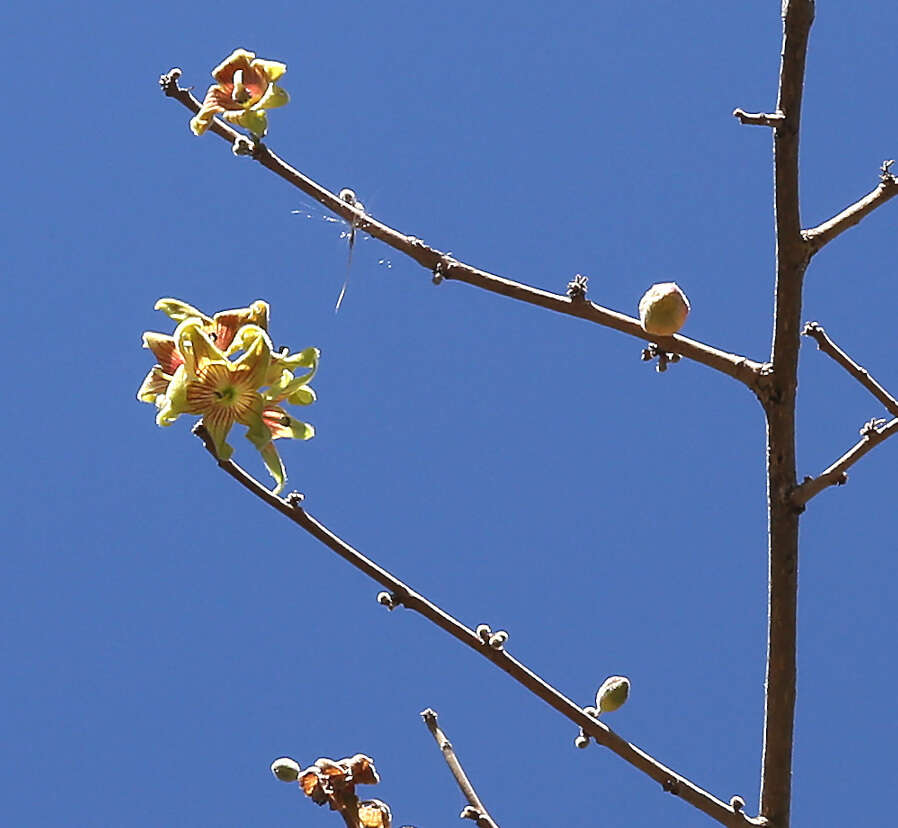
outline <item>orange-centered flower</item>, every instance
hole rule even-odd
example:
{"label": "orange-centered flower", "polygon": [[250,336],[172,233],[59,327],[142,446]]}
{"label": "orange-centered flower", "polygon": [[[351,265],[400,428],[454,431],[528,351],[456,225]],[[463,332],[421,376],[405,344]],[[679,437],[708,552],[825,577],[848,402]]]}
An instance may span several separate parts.
{"label": "orange-centered flower", "polygon": [[289,97],[287,92],[275,83],[286,71],[286,64],[257,58],[254,53],[239,48],[211,72],[216,83],[209,87],[199,112],[190,122],[190,129],[198,136],[207,130],[215,115],[220,114],[224,120],[243,127],[259,138],[265,136],[267,129],[267,110],[287,104]]}
{"label": "orange-centered flower", "polygon": [[156,421],[161,426],[171,425],[180,414],[200,415],[221,459],[229,459],[234,449],[225,441],[234,424],[247,425],[247,437],[260,452],[264,462],[276,481],[275,492],[280,491],[286,480],[286,472],[272,440],[282,438],[308,439],[314,436],[314,427],[289,415],[280,403],[304,405],[314,402],[316,393],[307,385],[317,371],[318,349],[310,348],[296,354],[274,352],[267,331],[269,309],[267,303],[258,300],[247,308],[220,312],[211,318],[189,305],[174,299],[162,299],[155,305],[179,323],[172,337],[150,331],[144,334],[144,346],[151,350],[158,361],[148,374],[137,394],[139,400],[155,404],[158,410]]}

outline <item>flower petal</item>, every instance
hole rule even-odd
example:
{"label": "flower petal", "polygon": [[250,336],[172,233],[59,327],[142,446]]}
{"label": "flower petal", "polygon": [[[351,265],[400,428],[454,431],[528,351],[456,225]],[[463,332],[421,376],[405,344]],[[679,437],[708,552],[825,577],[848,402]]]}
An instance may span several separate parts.
{"label": "flower petal", "polygon": [[156,302],[153,309],[162,311],[172,319],[179,323],[189,318],[198,318],[207,324],[211,324],[213,320],[207,316],[201,311],[185,302],[172,298],[162,298]]}
{"label": "flower petal", "polygon": [[183,363],[183,359],[177,351],[176,345],[173,337],[155,332],[144,332],[143,337],[143,346],[151,351],[156,358],[161,368],[168,374],[173,374],[179,365]]}
{"label": "flower petal", "polygon": [[215,314],[213,319],[215,326],[216,346],[226,352],[231,345],[239,328],[247,324],[255,324],[267,331],[269,315],[269,305],[262,300],[256,300],[249,307],[219,312]]}
{"label": "flower petal", "polygon": [[249,69],[255,57],[255,53],[250,52],[244,49],[238,48],[233,51],[228,57],[212,70],[212,75],[214,79],[220,83],[231,83],[235,72],[241,68],[245,71]]}
{"label": "flower petal", "polygon": [[285,438],[292,439],[308,440],[315,436],[315,430],[313,426],[290,416],[284,409],[278,406],[269,405],[264,408],[262,417],[269,431],[272,439],[281,439]]}
{"label": "flower petal", "polygon": [[267,117],[264,110],[243,110],[222,113],[222,118],[230,123],[240,126],[246,129],[258,138],[264,137],[267,131]]}
{"label": "flower petal", "polygon": [[156,403],[158,398],[166,393],[171,380],[171,376],[165,373],[159,365],[155,365],[146,376],[141,385],[137,393],[137,399],[143,402],[152,403]]}
{"label": "flower petal", "polygon": [[267,468],[274,479],[276,484],[273,490],[273,494],[278,494],[283,488],[287,480],[286,470],[274,444],[269,442],[261,451],[262,458]]}
{"label": "flower petal", "polygon": [[187,372],[194,379],[202,367],[212,362],[227,362],[225,355],[210,340],[202,322],[196,318],[189,318],[180,323],[174,334],[174,338],[179,352],[184,360]]}
{"label": "flower petal", "polygon": [[266,78],[272,84],[285,74],[287,70],[287,65],[281,62],[261,59],[256,59],[251,62],[251,67],[261,72]]}
{"label": "flower petal", "polygon": [[279,107],[285,105],[289,102],[289,95],[283,88],[275,84],[271,84],[264,93],[259,101],[253,105],[253,109],[266,110]]}
{"label": "flower petal", "polygon": [[297,405],[309,405],[316,401],[317,396],[314,390],[304,384],[286,398],[290,404]]}

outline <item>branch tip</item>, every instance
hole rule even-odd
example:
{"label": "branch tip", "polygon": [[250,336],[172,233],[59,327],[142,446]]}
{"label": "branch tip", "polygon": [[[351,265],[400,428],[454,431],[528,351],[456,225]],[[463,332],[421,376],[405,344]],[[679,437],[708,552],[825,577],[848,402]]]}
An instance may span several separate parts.
{"label": "branch tip", "polygon": [[786,118],[785,114],[779,110],[774,113],[750,113],[740,108],[736,108],[731,115],[736,118],[744,125],[756,125],[772,127],[777,127],[783,124]]}

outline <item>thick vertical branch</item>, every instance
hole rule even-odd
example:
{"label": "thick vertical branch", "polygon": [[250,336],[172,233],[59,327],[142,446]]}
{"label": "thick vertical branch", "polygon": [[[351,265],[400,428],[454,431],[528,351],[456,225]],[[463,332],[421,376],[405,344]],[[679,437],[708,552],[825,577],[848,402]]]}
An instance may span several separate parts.
{"label": "thick vertical branch", "polygon": [[775,201],[777,274],[770,382],[766,397],[769,536],[769,614],[764,736],[760,812],[775,828],[788,828],[790,815],[792,751],[796,684],[796,627],[799,513],[789,499],[796,482],[795,434],[795,407],[800,330],[802,281],[809,258],[809,249],[801,234],[798,174],[800,113],[808,36],[814,13],[814,0],[783,0],[784,35],[777,110],[785,116],[774,132]]}

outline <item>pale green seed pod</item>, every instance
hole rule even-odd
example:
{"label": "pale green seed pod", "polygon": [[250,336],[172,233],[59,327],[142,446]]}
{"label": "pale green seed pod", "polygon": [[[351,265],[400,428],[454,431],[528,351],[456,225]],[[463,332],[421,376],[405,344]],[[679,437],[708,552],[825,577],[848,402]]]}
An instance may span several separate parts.
{"label": "pale green seed pod", "polygon": [[596,706],[600,714],[614,711],[620,708],[627,700],[630,688],[630,681],[624,676],[611,676],[602,683],[596,695]]}
{"label": "pale green seed pod", "polygon": [[277,759],[272,763],[271,768],[272,773],[281,781],[286,782],[296,782],[299,776],[301,770],[299,764],[289,757],[282,757]]}
{"label": "pale green seed pod", "polygon": [[639,303],[639,313],[642,326],[647,333],[661,336],[673,334],[680,330],[685,322],[690,310],[690,305],[686,296],[675,282],[655,284],[644,294]]}

